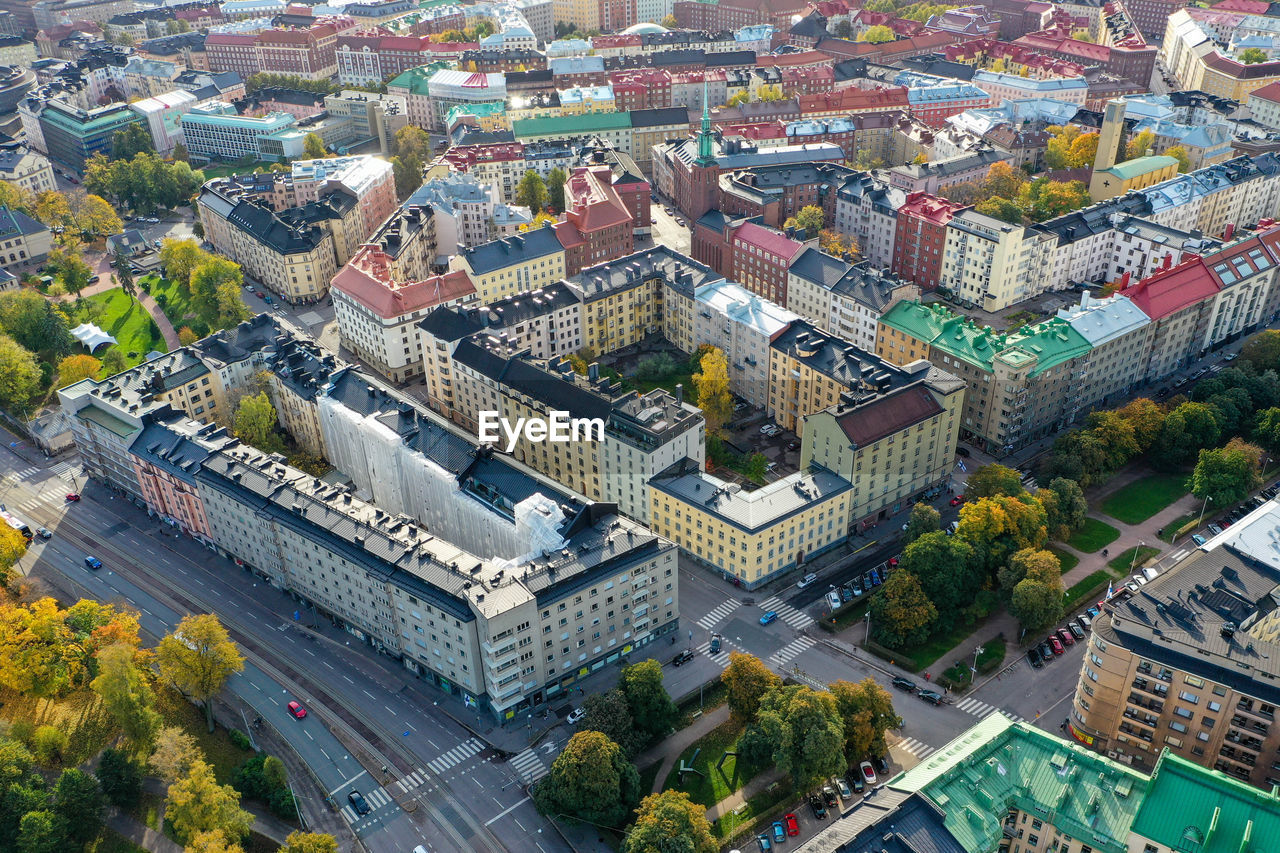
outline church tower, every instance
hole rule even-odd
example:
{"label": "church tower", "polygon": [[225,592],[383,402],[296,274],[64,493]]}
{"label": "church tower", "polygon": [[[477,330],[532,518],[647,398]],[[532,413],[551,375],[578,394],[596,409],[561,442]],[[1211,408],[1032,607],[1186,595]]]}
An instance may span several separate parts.
{"label": "church tower", "polygon": [[1120,159],[1120,147],[1124,134],[1124,119],[1126,108],[1126,101],[1122,98],[1116,98],[1106,104],[1094,166],[1094,171],[1100,171],[1112,168]]}

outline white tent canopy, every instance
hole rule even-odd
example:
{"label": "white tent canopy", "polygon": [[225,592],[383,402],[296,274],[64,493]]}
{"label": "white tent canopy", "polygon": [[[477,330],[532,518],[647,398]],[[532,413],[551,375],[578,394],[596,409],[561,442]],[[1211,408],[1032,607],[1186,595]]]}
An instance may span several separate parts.
{"label": "white tent canopy", "polygon": [[95,324],[85,323],[73,329],[71,333],[92,352],[104,344],[118,344],[116,338],[107,333]]}

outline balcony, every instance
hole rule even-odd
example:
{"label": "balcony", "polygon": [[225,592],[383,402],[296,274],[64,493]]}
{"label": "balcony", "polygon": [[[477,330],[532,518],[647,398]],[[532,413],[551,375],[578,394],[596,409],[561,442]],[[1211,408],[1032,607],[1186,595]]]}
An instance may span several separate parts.
{"label": "balcony", "polygon": [[1154,729],[1159,721],[1157,717],[1151,715],[1138,713],[1132,709],[1126,708],[1122,716],[1137,723]]}
{"label": "balcony", "polygon": [[1118,730],[1125,734],[1139,739],[1148,743],[1153,742],[1153,735],[1149,732],[1137,729],[1127,723],[1122,723]]}
{"label": "balcony", "polygon": [[1274,721],[1274,712],[1265,710],[1261,705],[1256,707],[1251,700],[1240,700],[1237,705],[1237,711],[1255,716],[1267,721],[1269,723]]}
{"label": "balcony", "polygon": [[1269,732],[1269,726],[1262,722],[1256,720],[1252,720],[1242,715],[1238,714],[1231,719],[1231,725],[1242,730],[1247,730],[1266,736]]}
{"label": "balcony", "polygon": [[1127,699],[1127,703],[1158,714],[1162,713],[1164,706],[1162,702],[1144,697],[1136,693],[1131,693]]}

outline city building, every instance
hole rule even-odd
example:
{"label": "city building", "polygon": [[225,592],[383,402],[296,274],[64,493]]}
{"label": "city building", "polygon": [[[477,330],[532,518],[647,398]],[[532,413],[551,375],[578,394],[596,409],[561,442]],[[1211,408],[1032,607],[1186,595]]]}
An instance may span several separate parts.
{"label": "city building", "polygon": [[613,170],[606,165],[575,167],[564,184],[565,209],[560,221],[554,225],[555,234],[564,248],[566,274],[573,277],[579,270],[632,253],[634,240],[634,218],[613,187]]}
{"label": "city building", "polygon": [[[481,103],[500,103],[505,101],[507,95],[503,75],[499,73],[481,73],[442,69],[429,76],[427,83],[427,94],[429,105],[428,124],[423,126],[440,133],[446,130],[446,116],[451,109],[459,105]],[[400,77],[388,84],[389,91],[395,91]]]}
{"label": "city building", "polygon": [[800,253],[788,269],[787,308],[812,322],[819,328],[867,352],[875,352],[880,317],[902,299],[917,300],[921,297],[921,286],[898,277],[868,260],[851,263],[810,246]]}
{"label": "city building", "polygon": [[483,184],[469,173],[452,173],[426,181],[405,201],[405,206],[431,206],[433,213],[436,245],[438,253],[432,264],[442,267],[447,265],[449,257],[464,248],[470,248],[492,240],[517,234],[520,227],[531,224],[532,216],[528,208],[508,205],[500,201],[501,194],[494,185]]}
{"label": "city building", "polygon": [[191,110],[199,102],[196,96],[186,90],[176,89],[169,92],[134,102],[129,105],[146,123],[157,153],[163,157],[169,157],[177,145],[184,144],[181,122],[183,116]]}
{"label": "city building", "polygon": [[143,119],[126,104],[114,103],[88,110],[81,109],[63,100],[43,100],[29,97],[19,103],[18,110],[27,142],[33,149],[78,171],[83,171],[85,162],[95,154],[110,155],[113,134],[132,124],[139,124]]}
{"label": "city building", "polygon": [[924,193],[912,193],[906,196],[906,202],[897,210],[896,231],[893,243],[892,269],[895,274],[929,291],[935,290],[939,285],[946,242],[947,227],[954,215],[966,209],[964,205]]}
{"label": "city building", "polygon": [[976,306],[988,311],[997,311],[1043,292],[1046,285],[1042,272],[1049,268],[1056,242],[1051,234],[1032,227],[1011,224],[968,209],[953,214],[946,227],[946,235],[937,285],[947,288],[959,304]]}
{"label": "city building", "polygon": [[[239,115],[232,106],[224,104],[219,107],[193,108],[182,116],[181,127],[185,146],[191,156],[205,160],[232,161],[244,158],[263,159],[267,158],[270,146],[263,141],[266,137],[296,128],[297,121],[293,116],[283,112],[274,112],[261,117]],[[301,142],[296,143],[296,151],[288,150],[285,156],[297,156],[301,154]]]}
{"label": "city building", "polygon": [[48,226],[33,219],[22,212],[5,207],[0,207],[0,258],[5,264],[17,267],[40,262],[46,260],[52,247],[52,234]]}
{"label": "city building", "polygon": [[450,259],[450,270],[464,270],[474,286],[480,302],[486,304],[521,292],[540,289],[565,277],[567,268],[566,251],[554,228],[546,226],[493,241],[471,248],[467,248]]}
{"label": "city building", "polygon": [[47,158],[21,145],[0,148],[0,179],[13,186],[30,193],[33,197],[43,192],[57,189],[53,168]]}

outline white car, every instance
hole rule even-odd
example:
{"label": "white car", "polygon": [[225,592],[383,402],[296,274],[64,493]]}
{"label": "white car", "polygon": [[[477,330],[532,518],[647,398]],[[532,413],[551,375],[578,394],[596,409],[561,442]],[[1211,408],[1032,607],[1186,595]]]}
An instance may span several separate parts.
{"label": "white car", "polygon": [[567,722],[571,725],[575,725],[582,720],[585,715],[585,710],[578,708],[571,711],[567,718]]}
{"label": "white car", "polygon": [[759,431],[761,434],[768,435],[775,427],[771,424],[765,424],[760,427]]}
{"label": "white car", "polygon": [[797,587],[803,589],[815,582],[818,576],[814,573],[808,573],[797,583]]}

